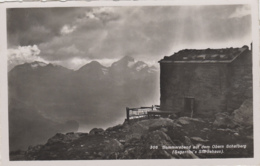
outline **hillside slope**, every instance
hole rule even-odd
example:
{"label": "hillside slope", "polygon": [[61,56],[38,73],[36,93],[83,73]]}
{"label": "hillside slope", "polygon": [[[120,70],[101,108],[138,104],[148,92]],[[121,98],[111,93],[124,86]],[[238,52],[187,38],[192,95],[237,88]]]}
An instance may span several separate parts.
{"label": "hillside slope", "polygon": [[[196,158],[247,158],[253,156],[253,132],[252,125],[241,125],[232,121],[231,116],[229,120],[225,119],[226,121],[220,125],[218,118],[214,119],[206,119],[183,117],[171,119],[167,118],[152,119],[148,119],[136,121],[125,122],[124,124],[111,127],[105,130],[98,128],[94,128],[88,133],[77,133],[57,134],[49,139],[46,144],[32,147],[29,147],[27,151],[19,151],[11,153],[11,160],[84,160],[117,159],[163,159]],[[226,147],[228,146],[234,146],[234,148]],[[227,124],[237,124],[232,126]]]}

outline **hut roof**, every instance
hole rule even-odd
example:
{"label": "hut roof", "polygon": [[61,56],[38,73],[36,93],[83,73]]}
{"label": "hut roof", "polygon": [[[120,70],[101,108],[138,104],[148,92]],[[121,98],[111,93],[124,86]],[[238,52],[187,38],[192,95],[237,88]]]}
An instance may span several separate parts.
{"label": "hut roof", "polygon": [[240,48],[235,48],[215,49],[203,49],[199,50],[195,49],[188,49],[182,50],[170,56],[165,56],[161,61],[160,59],[159,63],[229,63],[233,61],[234,60],[245,51],[249,49],[248,48],[247,46],[244,46]]}

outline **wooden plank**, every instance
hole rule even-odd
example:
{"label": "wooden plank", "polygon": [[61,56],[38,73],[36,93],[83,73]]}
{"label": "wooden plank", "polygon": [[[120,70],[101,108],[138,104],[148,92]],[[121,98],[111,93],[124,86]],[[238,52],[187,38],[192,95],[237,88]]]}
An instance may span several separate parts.
{"label": "wooden plank", "polygon": [[140,107],[140,109],[152,109],[152,107]]}
{"label": "wooden plank", "polygon": [[147,117],[147,115],[144,115],[140,116],[131,116],[134,117],[138,117],[136,118],[141,117]]}
{"label": "wooden plank", "polygon": [[137,111],[141,108],[128,108],[128,109],[133,111]]}
{"label": "wooden plank", "polygon": [[145,116],[149,114],[147,114],[130,114],[130,116]]}
{"label": "wooden plank", "polygon": [[170,113],[168,114],[173,114],[175,112],[169,111],[149,111],[148,113],[161,114],[165,114]]}

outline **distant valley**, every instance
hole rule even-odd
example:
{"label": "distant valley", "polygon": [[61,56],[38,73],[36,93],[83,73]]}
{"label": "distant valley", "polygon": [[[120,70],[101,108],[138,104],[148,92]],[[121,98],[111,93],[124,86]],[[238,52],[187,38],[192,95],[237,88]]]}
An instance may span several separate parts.
{"label": "distant valley", "polygon": [[8,74],[9,96],[9,102],[10,150],[26,149],[28,146],[46,142],[48,138],[54,135],[58,132],[65,132],[81,130],[88,131],[94,127],[101,127],[103,128],[123,122],[125,117],[125,107],[143,106],[155,104],[159,104],[159,71],[156,67],[147,65],[145,62],[137,61],[133,57],[126,56],[114,63],[109,67],[102,66],[99,62],[93,61],[83,66],[79,69],[75,71],[56,65],[39,62],[27,63],[14,67]]}

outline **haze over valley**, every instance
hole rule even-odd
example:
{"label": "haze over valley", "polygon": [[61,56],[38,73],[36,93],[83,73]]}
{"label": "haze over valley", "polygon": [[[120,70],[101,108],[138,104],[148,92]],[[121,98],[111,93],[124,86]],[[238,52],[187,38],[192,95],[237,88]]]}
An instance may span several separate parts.
{"label": "haze over valley", "polygon": [[[152,106],[150,105],[159,103],[159,78],[158,67],[150,66],[143,62],[134,60],[132,57],[126,56],[114,63],[109,67],[105,67],[96,61],[91,62],[83,66],[78,70],[74,71],[60,66],[39,62],[27,63],[14,67],[9,73],[9,89],[10,139],[14,142],[11,146],[11,149],[22,148],[27,148],[30,144],[47,141],[46,139],[58,132],[80,131],[87,132],[95,127],[99,127],[106,128],[123,122],[125,118],[125,107]],[[25,133],[35,133],[32,135]]]}

